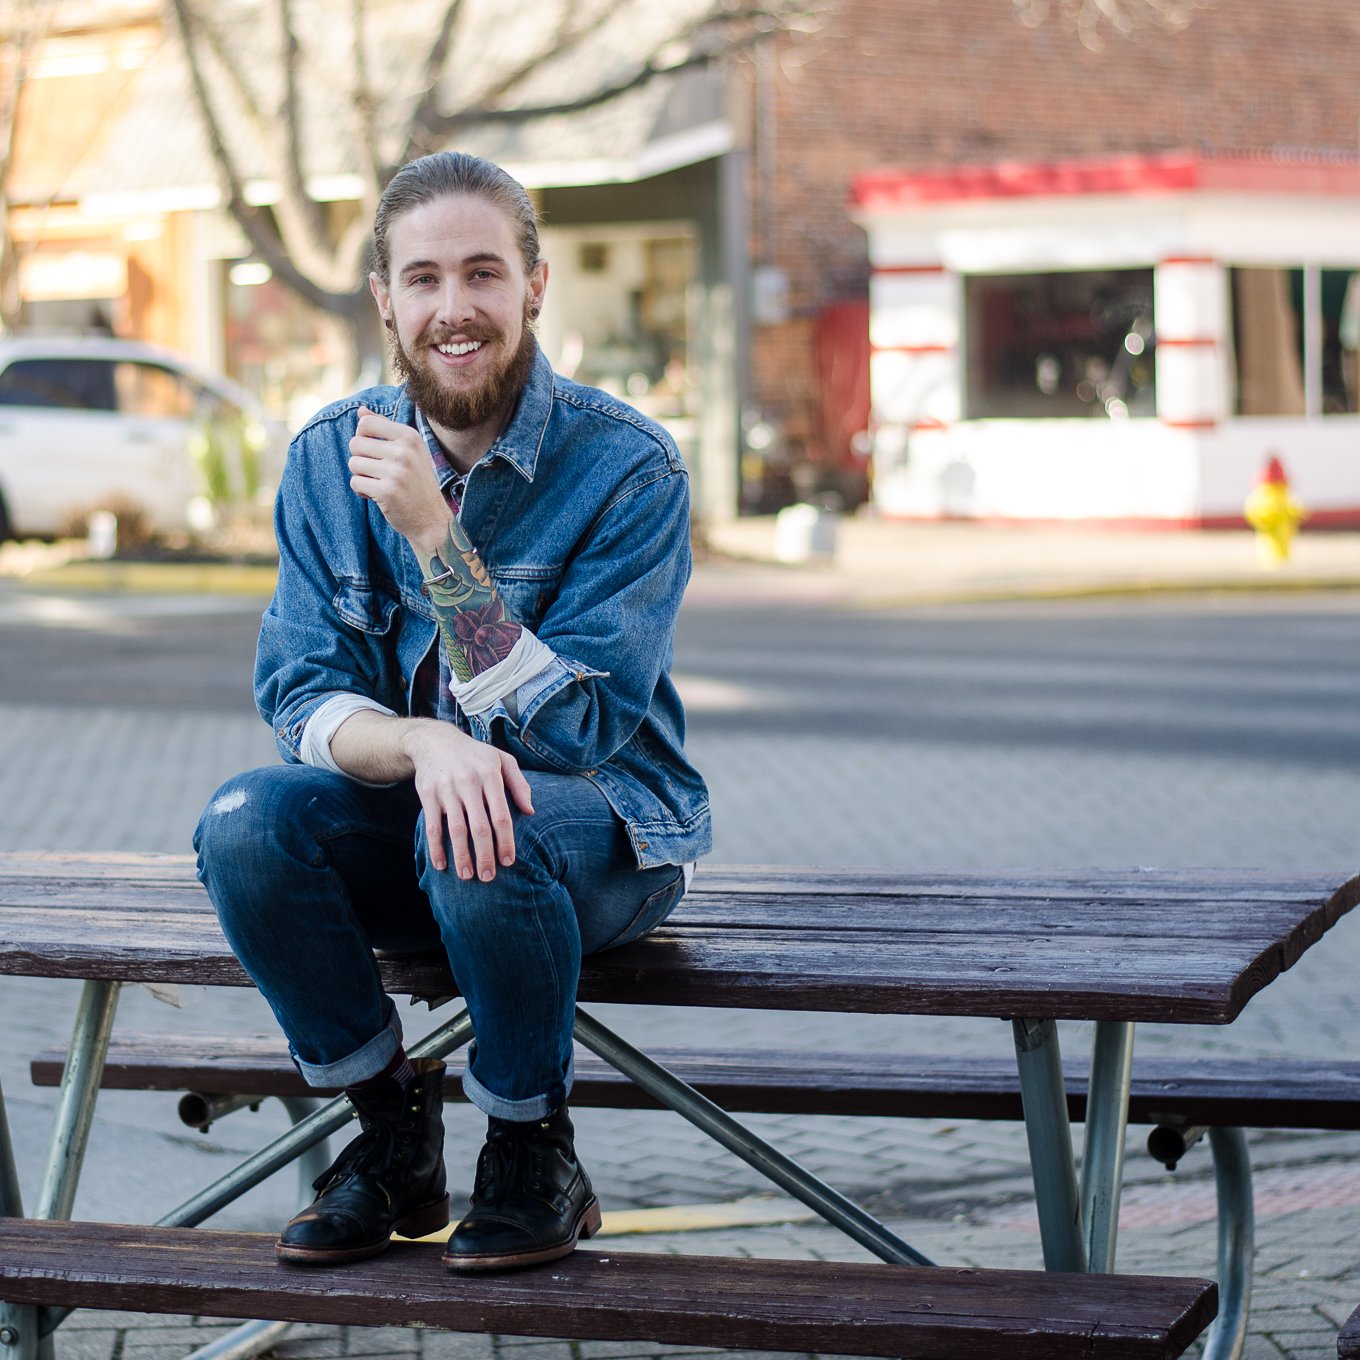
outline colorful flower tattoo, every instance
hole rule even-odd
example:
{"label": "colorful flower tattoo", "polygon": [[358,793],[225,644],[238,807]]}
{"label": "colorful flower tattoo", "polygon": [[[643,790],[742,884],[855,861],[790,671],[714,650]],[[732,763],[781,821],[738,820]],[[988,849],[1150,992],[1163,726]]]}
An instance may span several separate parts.
{"label": "colorful flower tattoo", "polygon": [[426,564],[427,586],[453,675],[464,684],[507,657],[521,635],[521,625],[511,618],[475,548],[471,544],[457,519],[452,520],[444,549]]}

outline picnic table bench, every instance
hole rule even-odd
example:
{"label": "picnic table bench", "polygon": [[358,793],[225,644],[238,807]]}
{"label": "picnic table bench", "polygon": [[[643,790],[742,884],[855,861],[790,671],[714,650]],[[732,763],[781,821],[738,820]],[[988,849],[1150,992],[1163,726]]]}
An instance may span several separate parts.
{"label": "picnic table bench", "polygon": [[[1067,1274],[902,1268],[926,1259],[859,1209],[754,1137],[709,1101],[581,1011],[576,1036],[592,1051],[818,1208],[888,1264],[732,1262],[585,1251],[536,1272],[454,1283],[412,1263],[426,1247],[414,1243],[342,1272],[299,1272],[273,1262],[268,1235],[183,1236],[189,1228],[347,1120],[347,1108],[321,1109],[231,1174],[149,1228],[66,1223],[94,1094],[103,1080],[117,986],[128,980],[248,986],[184,857],[0,855],[0,972],[86,980],[58,1110],[53,1154],[33,1219],[22,1220],[17,1179],[0,1164],[0,1316],[23,1360],[72,1305],[311,1320],[408,1323],[590,1338],[648,1338],[710,1345],[926,1356],[1179,1355],[1215,1314],[1211,1283],[1112,1275],[1124,1130],[1130,1104],[1132,1029],[1137,1019],[1224,1025],[1357,902],[1360,882],[1331,876],[1186,873],[948,875],[706,868],[674,918],[649,938],[585,961],[581,1001],[1002,1017],[1013,1021],[1019,1099],[1028,1130],[1046,1267]],[[1057,1019],[1096,1021],[1082,1184],[1076,1184]],[[453,995],[453,982],[442,958],[379,957],[388,990],[427,998]],[[1238,1242],[1208,1354],[1227,1356],[1240,1346],[1250,1279]],[[461,1016],[412,1047],[414,1056],[446,1054],[470,1035]],[[858,1079],[847,1071],[825,1093],[780,1096],[845,1111]],[[1014,1089],[984,1099],[1014,1103]]]}

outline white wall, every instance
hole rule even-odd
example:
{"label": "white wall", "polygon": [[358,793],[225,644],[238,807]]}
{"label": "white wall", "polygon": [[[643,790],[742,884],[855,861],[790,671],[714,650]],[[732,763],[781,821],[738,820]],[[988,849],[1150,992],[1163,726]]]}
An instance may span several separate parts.
{"label": "white wall", "polygon": [[[875,273],[871,289],[873,415],[882,430],[875,456],[874,500],[886,515],[1191,521],[1236,518],[1263,462],[1272,452],[1281,455],[1297,495],[1312,512],[1360,511],[1360,416],[1264,419],[1235,417],[1228,268],[1243,264],[1360,268],[1360,199],[1339,197],[1195,193],[960,202],[865,218]],[[1155,267],[1158,420],[962,420],[966,339],[961,274],[1151,266]],[[942,265],[938,272],[893,272]]]}
{"label": "white wall", "polygon": [[1155,420],[1104,421],[1094,420],[997,420],[965,422],[946,430],[918,430],[909,437],[905,460],[883,458],[875,465],[875,501],[885,515],[932,518],[947,515],[982,518],[1191,520],[1198,516],[1199,492],[1195,434],[1170,429]]}

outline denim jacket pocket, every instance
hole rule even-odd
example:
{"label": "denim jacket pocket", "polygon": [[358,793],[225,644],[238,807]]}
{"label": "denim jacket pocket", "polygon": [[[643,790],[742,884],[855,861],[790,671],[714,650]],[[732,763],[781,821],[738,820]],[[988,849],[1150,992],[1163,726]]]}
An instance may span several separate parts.
{"label": "denim jacket pocket", "polygon": [[513,620],[532,630],[537,629],[557,593],[562,574],[561,567],[491,567],[490,572],[497,591]]}
{"label": "denim jacket pocket", "polygon": [[363,578],[340,578],[339,587],[332,600],[332,605],[338,617],[346,623],[367,633],[384,634],[389,631],[400,604],[394,593],[375,587]]}

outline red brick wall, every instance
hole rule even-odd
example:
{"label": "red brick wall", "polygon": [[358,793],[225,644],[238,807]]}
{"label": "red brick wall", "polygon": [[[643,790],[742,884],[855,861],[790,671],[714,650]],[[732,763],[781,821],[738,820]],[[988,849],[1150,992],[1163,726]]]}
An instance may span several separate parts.
{"label": "red brick wall", "polygon": [[[1188,147],[1220,153],[1305,148],[1356,152],[1360,139],[1360,5],[1353,0],[1225,0],[1196,12],[1186,30],[1171,33],[1148,22],[1132,40],[1105,31],[1102,51],[1088,51],[1072,28],[1056,18],[1034,29],[1016,19],[1012,0],[841,0],[838,13],[817,36],[781,38],[774,70],[772,138],[753,137],[753,259],[776,264],[788,273],[791,322],[755,328],[753,379],[756,402],[795,431],[809,430],[814,377],[807,321],[824,301],[864,294],[867,282],[866,238],[847,213],[848,183],[859,171],[888,166],[916,167],[1007,159],[1042,159]],[[757,59],[744,68],[754,118]],[[1125,0],[1130,7],[1150,15],[1142,0]],[[760,186],[773,186],[767,203]]]}

